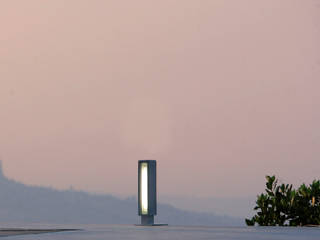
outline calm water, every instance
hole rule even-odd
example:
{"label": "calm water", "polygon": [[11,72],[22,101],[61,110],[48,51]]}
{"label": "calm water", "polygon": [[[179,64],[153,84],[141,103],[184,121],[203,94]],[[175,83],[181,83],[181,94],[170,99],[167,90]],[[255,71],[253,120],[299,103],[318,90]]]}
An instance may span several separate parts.
{"label": "calm water", "polygon": [[[266,228],[262,227],[258,227],[254,228],[250,227],[195,227],[171,226],[159,227],[139,227],[131,225],[47,225],[40,224],[42,225],[24,225],[25,227],[40,228],[79,228],[83,229],[82,231],[54,233],[35,235],[15,236],[2,239],[31,240],[113,240],[143,240],[147,239],[162,240],[194,240],[205,239],[228,240],[304,240],[320,240],[320,228],[288,228],[270,227]],[[22,226],[3,224],[0,223],[2,228],[5,227],[22,227]]]}

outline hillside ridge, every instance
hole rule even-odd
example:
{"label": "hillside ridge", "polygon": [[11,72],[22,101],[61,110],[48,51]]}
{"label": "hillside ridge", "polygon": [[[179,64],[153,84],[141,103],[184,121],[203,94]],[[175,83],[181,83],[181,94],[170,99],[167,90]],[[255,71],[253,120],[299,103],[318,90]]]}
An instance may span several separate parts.
{"label": "hillside ridge", "polygon": [[[3,172],[2,166],[0,161],[0,222],[33,222],[67,224],[132,224],[139,223],[139,218],[137,214],[137,201],[135,197],[124,199],[120,199],[108,194],[95,194],[71,189],[67,190],[57,190],[49,187],[33,186],[27,185],[7,178]],[[156,221],[176,225],[202,225],[225,226],[239,226],[244,225],[241,219],[225,216],[218,216],[214,214],[193,212],[178,209],[168,204],[160,204],[158,206],[158,216],[156,216]]]}

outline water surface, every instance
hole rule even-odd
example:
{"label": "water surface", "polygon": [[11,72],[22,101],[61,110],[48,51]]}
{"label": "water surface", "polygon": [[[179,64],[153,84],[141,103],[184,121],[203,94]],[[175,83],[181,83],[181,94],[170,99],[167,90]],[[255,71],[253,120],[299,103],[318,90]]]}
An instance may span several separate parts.
{"label": "water surface", "polygon": [[[33,225],[24,226],[26,227],[39,228],[74,228],[83,229],[82,231],[53,233],[36,235],[14,236],[5,238],[5,239],[28,240],[111,240],[143,240],[147,239],[162,240],[192,240],[205,239],[228,240],[301,240],[320,240],[320,228],[304,228],[300,227],[296,228],[286,227],[207,227],[175,226],[145,227],[130,225],[42,225]],[[4,227],[12,227],[12,225],[7,225]],[[24,227],[20,225],[14,227]]]}

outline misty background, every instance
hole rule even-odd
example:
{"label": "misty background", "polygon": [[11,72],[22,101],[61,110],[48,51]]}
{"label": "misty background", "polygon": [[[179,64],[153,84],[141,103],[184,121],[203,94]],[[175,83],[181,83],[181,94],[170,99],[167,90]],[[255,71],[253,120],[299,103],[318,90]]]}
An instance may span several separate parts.
{"label": "misty background", "polygon": [[0,3],[0,153],[6,175],[18,182],[63,190],[73,187],[74,191],[85,191],[96,194],[109,194],[122,199],[137,195],[137,160],[142,159],[156,159],[158,163],[158,200],[186,210],[246,217],[250,212],[256,195],[264,190],[265,174],[275,174],[283,181],[297,185],[319,177],[320,133],[320,80],[320,6],[317,0],[291,0],[195,1],[191,0],[137,1],[59,0],[47,2],[39,0],[22,1],[11,0]]}
{"label": "misty background", "polygon": [[[67,190],[58,190],[46,187],[26,185],[8,178],[2,171],[0,161],[0,188],[1,192],[0,199],[0,225],[13,224],[39,223],[46,224],[138,224],[140,221],[137,211],[137,198],[133,197],[124,199],[120,199],[109,194],[94,194],[81,191],[77,191],[71,188]],[[160,214],[156,217],[156,221],[173,225],[183,225],[188,226],[192,225],[203,226],[244,226],[244,219],[238,218],[210,213],[201,213],[194,211],[188,211],[179,209],[167,204],[160,203],[157,207]]]}

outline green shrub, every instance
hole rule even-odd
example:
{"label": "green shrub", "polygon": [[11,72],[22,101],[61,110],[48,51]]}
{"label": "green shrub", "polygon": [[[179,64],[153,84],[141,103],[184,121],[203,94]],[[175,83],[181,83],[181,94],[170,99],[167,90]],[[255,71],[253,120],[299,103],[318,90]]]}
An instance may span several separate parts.
{"label": "green shrub", "polygon": [[245,219],[247,226],[253,226],[257,224],[261,226],[289,226],[320,225],[320,181],[314,181],[308,186],[302,184],[297,190],[293,189],[292,185],[286,184],[278,185],[278,181],[275,176],[266,176],[266,193],[257,196],[256,205],[254,209],[258,213],[250,219]]}

